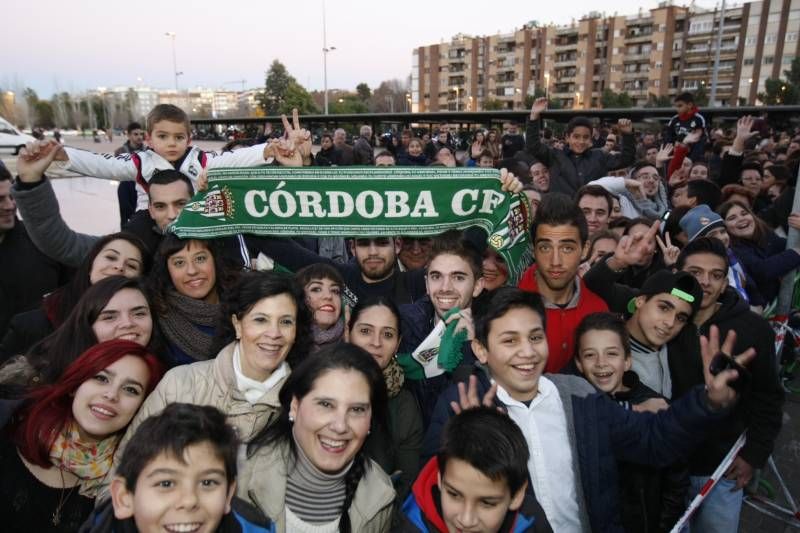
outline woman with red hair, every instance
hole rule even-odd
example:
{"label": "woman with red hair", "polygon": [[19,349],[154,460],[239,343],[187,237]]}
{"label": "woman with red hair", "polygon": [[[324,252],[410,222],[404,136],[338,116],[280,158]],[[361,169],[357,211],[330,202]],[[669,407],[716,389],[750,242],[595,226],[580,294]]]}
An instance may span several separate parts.
{"label": "woman with red hair", "polygon": [[91,513],[98,488],[108,473],[120,438],[146,397],[160,380],[163,370],[158,358],[141,345],[127,340],[112,340],[90,347],[70,365],[55,383],[34,389],[27,396],[23,404],[11,417],[0,440],[0,522],[5,532],[74,532]]}

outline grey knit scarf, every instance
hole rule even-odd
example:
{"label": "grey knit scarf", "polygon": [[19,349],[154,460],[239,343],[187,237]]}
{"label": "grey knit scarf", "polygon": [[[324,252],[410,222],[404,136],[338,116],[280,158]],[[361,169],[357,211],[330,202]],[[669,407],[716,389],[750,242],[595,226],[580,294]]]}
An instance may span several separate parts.
{"label": "grey knit scarf", "polygon": [[159,325],[169,343],[175,346],[187,354],[198,360],[205,360],[212,357],[211,351],[213,335],[209,335],[198,329],[197,325],[211,327],[215,327],[217,323],[220,304],[211,304],[181,294],[170,288],[165,296],[168,309],[167,315],[159,316]]}

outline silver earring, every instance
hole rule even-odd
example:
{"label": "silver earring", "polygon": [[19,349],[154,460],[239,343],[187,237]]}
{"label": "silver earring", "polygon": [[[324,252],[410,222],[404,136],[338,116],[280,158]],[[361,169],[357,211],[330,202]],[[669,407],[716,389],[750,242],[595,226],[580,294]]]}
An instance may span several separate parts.
{"label": "silver earring", "polygon": [[290,423],[294,423],[295,419],[293,415],[289,415],[288,419]]}

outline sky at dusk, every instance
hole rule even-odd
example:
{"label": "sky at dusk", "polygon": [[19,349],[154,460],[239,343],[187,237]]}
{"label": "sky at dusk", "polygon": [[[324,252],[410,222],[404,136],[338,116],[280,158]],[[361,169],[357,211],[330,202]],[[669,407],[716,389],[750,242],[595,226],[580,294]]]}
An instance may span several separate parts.
{"label": "sky at dusk", "polygon": [[[87,0],[9,0],[0,7],[4,27],[0,35],[0,87],[8,90],[28,85],[47,98],[57,89],[77,92],[98,86],[145,85],[157,88],[174,88],[171,41],[164,32],[175,32],[178,70],[184,72],[179,81],[181,89],[199,86],[240,90],[243,78],[248,88],[263,86],[264,73],[275,58],[283,62],[299,82],[311,90],[323,88],[322,0],[207,1],[141,0],[130,2]],[[601,5],[606,14],[628,15],[657,6],[658,0],[550,1],[468,0],[456,1],[402,0],[398,1],[326,0],[328,45],[337,48],[328,54],[328,88],[352,89],[362,80],[374,88],[383,80],[406,77],[410,74],[412,48],[448,40],[459,32],[478,36],[511,31],[532,20],[544,23],[567,24]],[[697,0],[696,6],[714,7],[714,0]]]}

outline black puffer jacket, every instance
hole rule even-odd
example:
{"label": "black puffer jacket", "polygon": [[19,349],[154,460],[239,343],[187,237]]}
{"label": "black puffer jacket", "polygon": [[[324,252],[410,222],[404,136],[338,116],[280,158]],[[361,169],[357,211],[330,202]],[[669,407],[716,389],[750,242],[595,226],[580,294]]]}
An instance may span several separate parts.
{"label": "black puffer jacket", "polygon": [[618,153],[607,153],[599,149],[590,149],[580,154],[575,154],[566,147],[562,150],[556,150],[545,145],[541,142],[539,120],[528,121],[526,137],[526,152],[538,160],[550,162],[549,169],[551,178],[550,192],[560,192],[565,193],[572,197],[577,190],[591,181],[608,175],[610,171],[630,166],[635,162],[635,139],[633,134],[622,135],[622,151]]}
{"label": "black puffer jacket", "polygon": [[[685,462],[680,462],[666,468],[658,468],[626,462],[619,462],[621,512],[623,527],[628,533],[650,533],[670,531],[683,514],[689,486],[689,477]],[[629,390],[611,395],[617,402],[626,407],[639,404],[651,398],[664,398],[640,382],[636,373],[630,370],[624,374],[623,383]]]}

